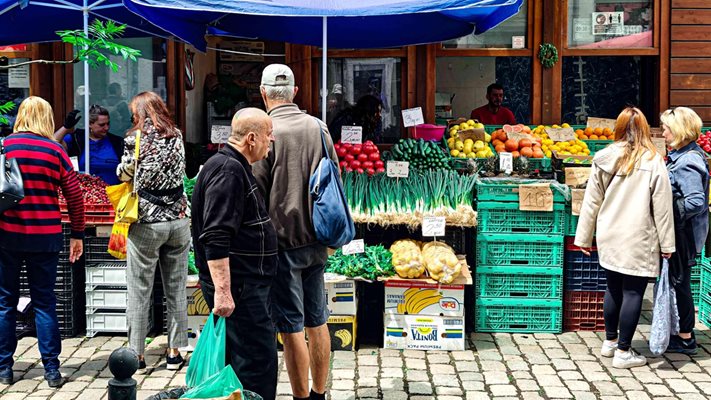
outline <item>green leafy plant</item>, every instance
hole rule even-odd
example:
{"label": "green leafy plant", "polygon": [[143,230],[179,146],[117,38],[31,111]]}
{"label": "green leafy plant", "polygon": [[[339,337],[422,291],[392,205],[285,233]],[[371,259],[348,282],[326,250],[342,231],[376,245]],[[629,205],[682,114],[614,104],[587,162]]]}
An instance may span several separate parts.
{"label": "green leafy plant", "polygon": [[0,105],[0,125],[9,125],[9,120],[6,114],[13,110],[15,107],[15,103],[12,101],[8,101],[5,103]]}

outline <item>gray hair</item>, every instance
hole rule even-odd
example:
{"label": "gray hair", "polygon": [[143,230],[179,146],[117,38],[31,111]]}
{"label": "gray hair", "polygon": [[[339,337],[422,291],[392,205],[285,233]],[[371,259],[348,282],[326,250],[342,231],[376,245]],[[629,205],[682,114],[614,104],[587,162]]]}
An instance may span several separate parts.
{"label": "gray hair", "polygon": [[230,135],[240,142],[249,132],[262,133],[268,129],[268,123],[269,117],[267,113],[262,110],[257,108],[250,107],[238,110],[233,117],[231,125],[232,131]]}
{"label": "gray hair", "polygon": [[268,98],[271,100],[277,100],[289,102],[292,102],[295,96],[294,90],[294,86],[266,86],[262,85],[261,88],[264,88],[267,99]]}

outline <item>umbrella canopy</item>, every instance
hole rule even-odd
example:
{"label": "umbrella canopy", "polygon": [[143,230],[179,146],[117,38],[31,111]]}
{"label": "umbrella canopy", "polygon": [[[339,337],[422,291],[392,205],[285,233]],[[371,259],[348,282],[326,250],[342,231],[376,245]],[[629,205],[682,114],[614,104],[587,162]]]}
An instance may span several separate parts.
{"label": "umbrella canopy", "polygon": [[[241,0],[124,0],[126,7],[168,31],[177,31],[174,26],[183,27],[176,36],[202,50],[206,50],[205,33],[246,38],[255,38],[334,48],[378,48],[437,42],[467,35],[473,32],[479,34],[489,30],[518,12],[524,0],[369,0],[347,1],[325,0]],[[322,25],[323,17],[328,18],[328,32],[327,43],[323,43]]]}

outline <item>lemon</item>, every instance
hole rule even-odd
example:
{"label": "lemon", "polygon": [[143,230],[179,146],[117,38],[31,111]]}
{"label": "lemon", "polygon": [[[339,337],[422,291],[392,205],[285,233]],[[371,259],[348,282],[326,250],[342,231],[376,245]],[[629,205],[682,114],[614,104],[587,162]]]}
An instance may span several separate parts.
{"label": "lemon", "polygon": [[471,119],[470,119],[465,122],[469,125],[474,125],[475,123],[475,121]]}
{"label": "lemon", "polygon": [[478,153],[470,152],[466,154],[466,157],[469,158],[477,158],[477,154]]}
{"label": "lemon", "polygon": [[491,135],[489,133],[485,133],[485,140],[487,143],[491,142]]}
{"label": "lemon", "polygon": [[484,142],[483,142],[479,140],[474,143],[474,149],[478,151],[483,149],[485,146]]}
{"label": "lemon", "polygon": [[455,157],[459,156],[460,152],[459,150],[455,149],[454,149],[450,151],[450,155],[453,157]]}
{"label": "lemon", "polygon": [[454,149],[455,141],[457,139],[453,138],[449,138],[447,141],[448,146],[450,150],[453,149]]}
{"label": "lemon", "polygon": [[469,129],[469,125],[465,123],[461,123],[459,126],[459,127],[461,130],[465,130]]}
{"label": "lemon", "polygon": [[451,132],[450,135],[451,138],[455,138],[455,139],[459,137],[458,131],[454,130],[456,131]]}
{"label": "lemon", "polygon": [[487,158],[487,155],[485,151],[481,150],[480,150],[476,152],[476,157],[479,158]]}
{"label": "lemon", "polygon": [[467,158],[467,156],[464,152],[460,152],[457,157],[460,158]]}
{"label": "lemon", "polygon": [[469,138],[465,140],[464,141],[464,145],[466,146],[468,144],[473,145],[474,143],[475,142],[471,139]]}
{"label": "lemon", "polygon": [[560,126],[562,126],[562,128],[570,128],[570,125],[568,123],[564,123]]}
{"label": "lemon", "polygon": [[470,143],[465,143],[463,149],[464,152],[467,153],[471,153],[472,151],[472,144]]}
{"label": "lemon", "polygon": [[463,142],[461,140],[457,140],[455,143],[455,149],[461,151],[463,150],[464,146]]}

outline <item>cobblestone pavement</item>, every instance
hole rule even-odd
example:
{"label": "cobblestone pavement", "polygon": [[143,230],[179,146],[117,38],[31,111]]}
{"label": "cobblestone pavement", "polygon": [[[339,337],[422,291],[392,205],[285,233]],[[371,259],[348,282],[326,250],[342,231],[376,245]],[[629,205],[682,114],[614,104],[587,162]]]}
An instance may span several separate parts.
{"label": "cobblestone pavement", "polygon": [[[332,399],[376,398],[397,400],[402,399],[476,400],[481,399],[608,399],[658,400],[675,399],[691,400],[711,398],[711,331],[698,324],[697,339],[700,344],[699,354],[693,357],[671,354],[651,359],[647,366],[626,370],[612,369],[610,359],[600,357],[599,351],[602,341],[602,333],[583,332],[558,334],[471,334],[467,351],[445,352],[402,351],[371,348],[362,348],[356,352],[336,352],[333,356],[329,390]],[[18,346],[15,377],[20,379],[10,386],[0,385],[1,400],[66,399],[107,399],[106,388],[111,375],[107,365],[108,356],[115,348],[126,345],[125,337],[101,337],[64,339],[61,357],[63,374],[69,377],[68,382],[59,390],[50,389],[44,381],[36,339],[23,337]],[[139,383],[137,398],[141,400],[164,389],[184,385],[186,368],[169,372],[161,355],[165,351],[166,336],[158,336],[147,348],[147,373],[133,376]],[[645,311],[632,347],[651,358],[646,341],[650,328],[649,303],[645,302]],[[279,399],[291,399],[288,378],[281,362],[278,389]]]}

